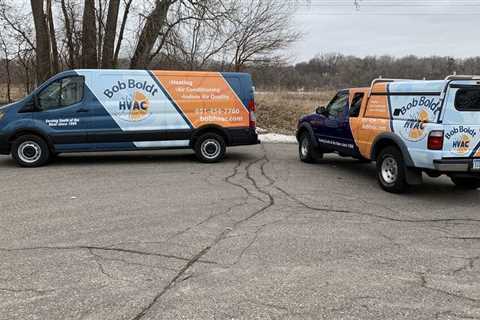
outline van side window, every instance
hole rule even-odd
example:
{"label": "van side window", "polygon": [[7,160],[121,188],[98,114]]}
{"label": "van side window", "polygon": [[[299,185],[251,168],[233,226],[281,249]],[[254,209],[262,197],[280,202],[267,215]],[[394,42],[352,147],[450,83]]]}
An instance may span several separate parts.
{"label": "van side window", "polygon": [[363,100],[364,96],[364,93],[356,93],[354,96],[349,112],[349,117],[353,117],[355,118],[359,116]]}
{"label": "van side window", "polygon": [[455,108],[460,111],[480,111],[480,87],[475,87],[470,87],[461,88],[457,91],[455,99]]}
{"label": "van side window", "polygon": [[80,76],[74,76],[61,79],[52,83],[39,94],[39,106],[42,111],[58,109],[72,105],[81,102],[83,98],[84,88],[84,78]]}
{"label": "van side window", "polygon": [[327,113],[329,117],[337,118],[342,118],[343,115],[345,111],[345,107],[347,106],[348,102],[348,94],[346,93],[339,93],[330,103],[327,107]]}

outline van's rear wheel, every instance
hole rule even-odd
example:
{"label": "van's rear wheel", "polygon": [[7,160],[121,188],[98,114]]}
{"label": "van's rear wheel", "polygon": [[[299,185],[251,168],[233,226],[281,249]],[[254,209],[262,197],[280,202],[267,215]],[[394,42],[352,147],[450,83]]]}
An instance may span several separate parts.
{"label": "van's rear wheel", "polygon": [[405,167],[402,155],[400,151],[395,147],[387,147],[382,150],[381,151],[377,158],[376,167],[377,165],[377,177],[379,184],[385,191],[393,193],[401,193],[405,191],[408,186],[406,181],[405,172]]}
{"label": "van's rear wheel", "polygon": [[223,137],[217,134],[213,133],[206,133],[199,137],[195,142],[194,146],[194,150],[198,159],[202,162],[207,163],[213,163],[221,161],[224,157],[226,152],[226,145],[225,141]]}
{"label": "van's rear wheel", "polygon": [[480,188],[480,179],[478,178],[471,178],[455,177],[451,177],[452,182],[459,188],[467,190],[474,190]]}
{"label": "van's rear wheel", "polygon": [[50,160],[51,154],[48,146],[46,142],[41,138],[37,136],[33,135],[25,135],[21,136],[14,141],[12,145],[12,156],[19,166],[26,167],[38,167],[44,165]]}

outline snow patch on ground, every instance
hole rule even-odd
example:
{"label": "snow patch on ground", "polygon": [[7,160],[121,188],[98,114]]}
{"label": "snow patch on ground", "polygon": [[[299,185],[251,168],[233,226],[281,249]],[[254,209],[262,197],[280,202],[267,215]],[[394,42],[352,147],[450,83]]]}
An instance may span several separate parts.
{"label": "snow patch on ground", "polygon": [[259,140],[263,143],[281,143],[296,144],[297,142],[296,137],[294,136],[280,134],[272,133],[268,133],[264,134],[260,134],[259,136]]}
{"label": "snow patch on ground", "polygon": [[262,128],[256,127],[256,131],[259,136],[259,140],[263,143],[277,143],[296,144],[297,142],[296,137],[292,135],[288,135],[273,133],[269,133],[268,130]]}

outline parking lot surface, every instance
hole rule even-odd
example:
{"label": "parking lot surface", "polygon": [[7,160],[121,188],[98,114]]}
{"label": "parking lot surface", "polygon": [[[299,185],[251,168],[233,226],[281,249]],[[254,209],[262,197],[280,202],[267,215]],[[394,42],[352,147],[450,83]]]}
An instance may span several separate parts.
{"label": "parking lot surface", "polygon": [[0,157],[0,319],[322,319],[480,319],[480,191],[457,191],[447,178],[425,180],[425,184],[404,195],[394,195],[383,192],[376,184],[374,165],[330,155],[315,165],[299,163],[295,145],[268,144],[251,147],[231,148],[225,162],[212,165],[197,163],[190,151],[64,156],[45,168],[18,169],[9,157]]}

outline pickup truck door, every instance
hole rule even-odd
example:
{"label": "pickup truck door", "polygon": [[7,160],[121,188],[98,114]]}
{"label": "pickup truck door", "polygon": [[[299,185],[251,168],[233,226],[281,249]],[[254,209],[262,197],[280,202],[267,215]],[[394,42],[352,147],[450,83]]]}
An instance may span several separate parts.
{"label": "pickup truck door", "polygon": [[326,113],[322,115],[323,119],[321,120],[322,124],[317,127],[316,135],[319,143],[340,152],[344,154],[351,154],[353,147],[353,139],[352,137],[348,119],[349,101],[349,91],[340,91],[328,105],[326,109]]}

